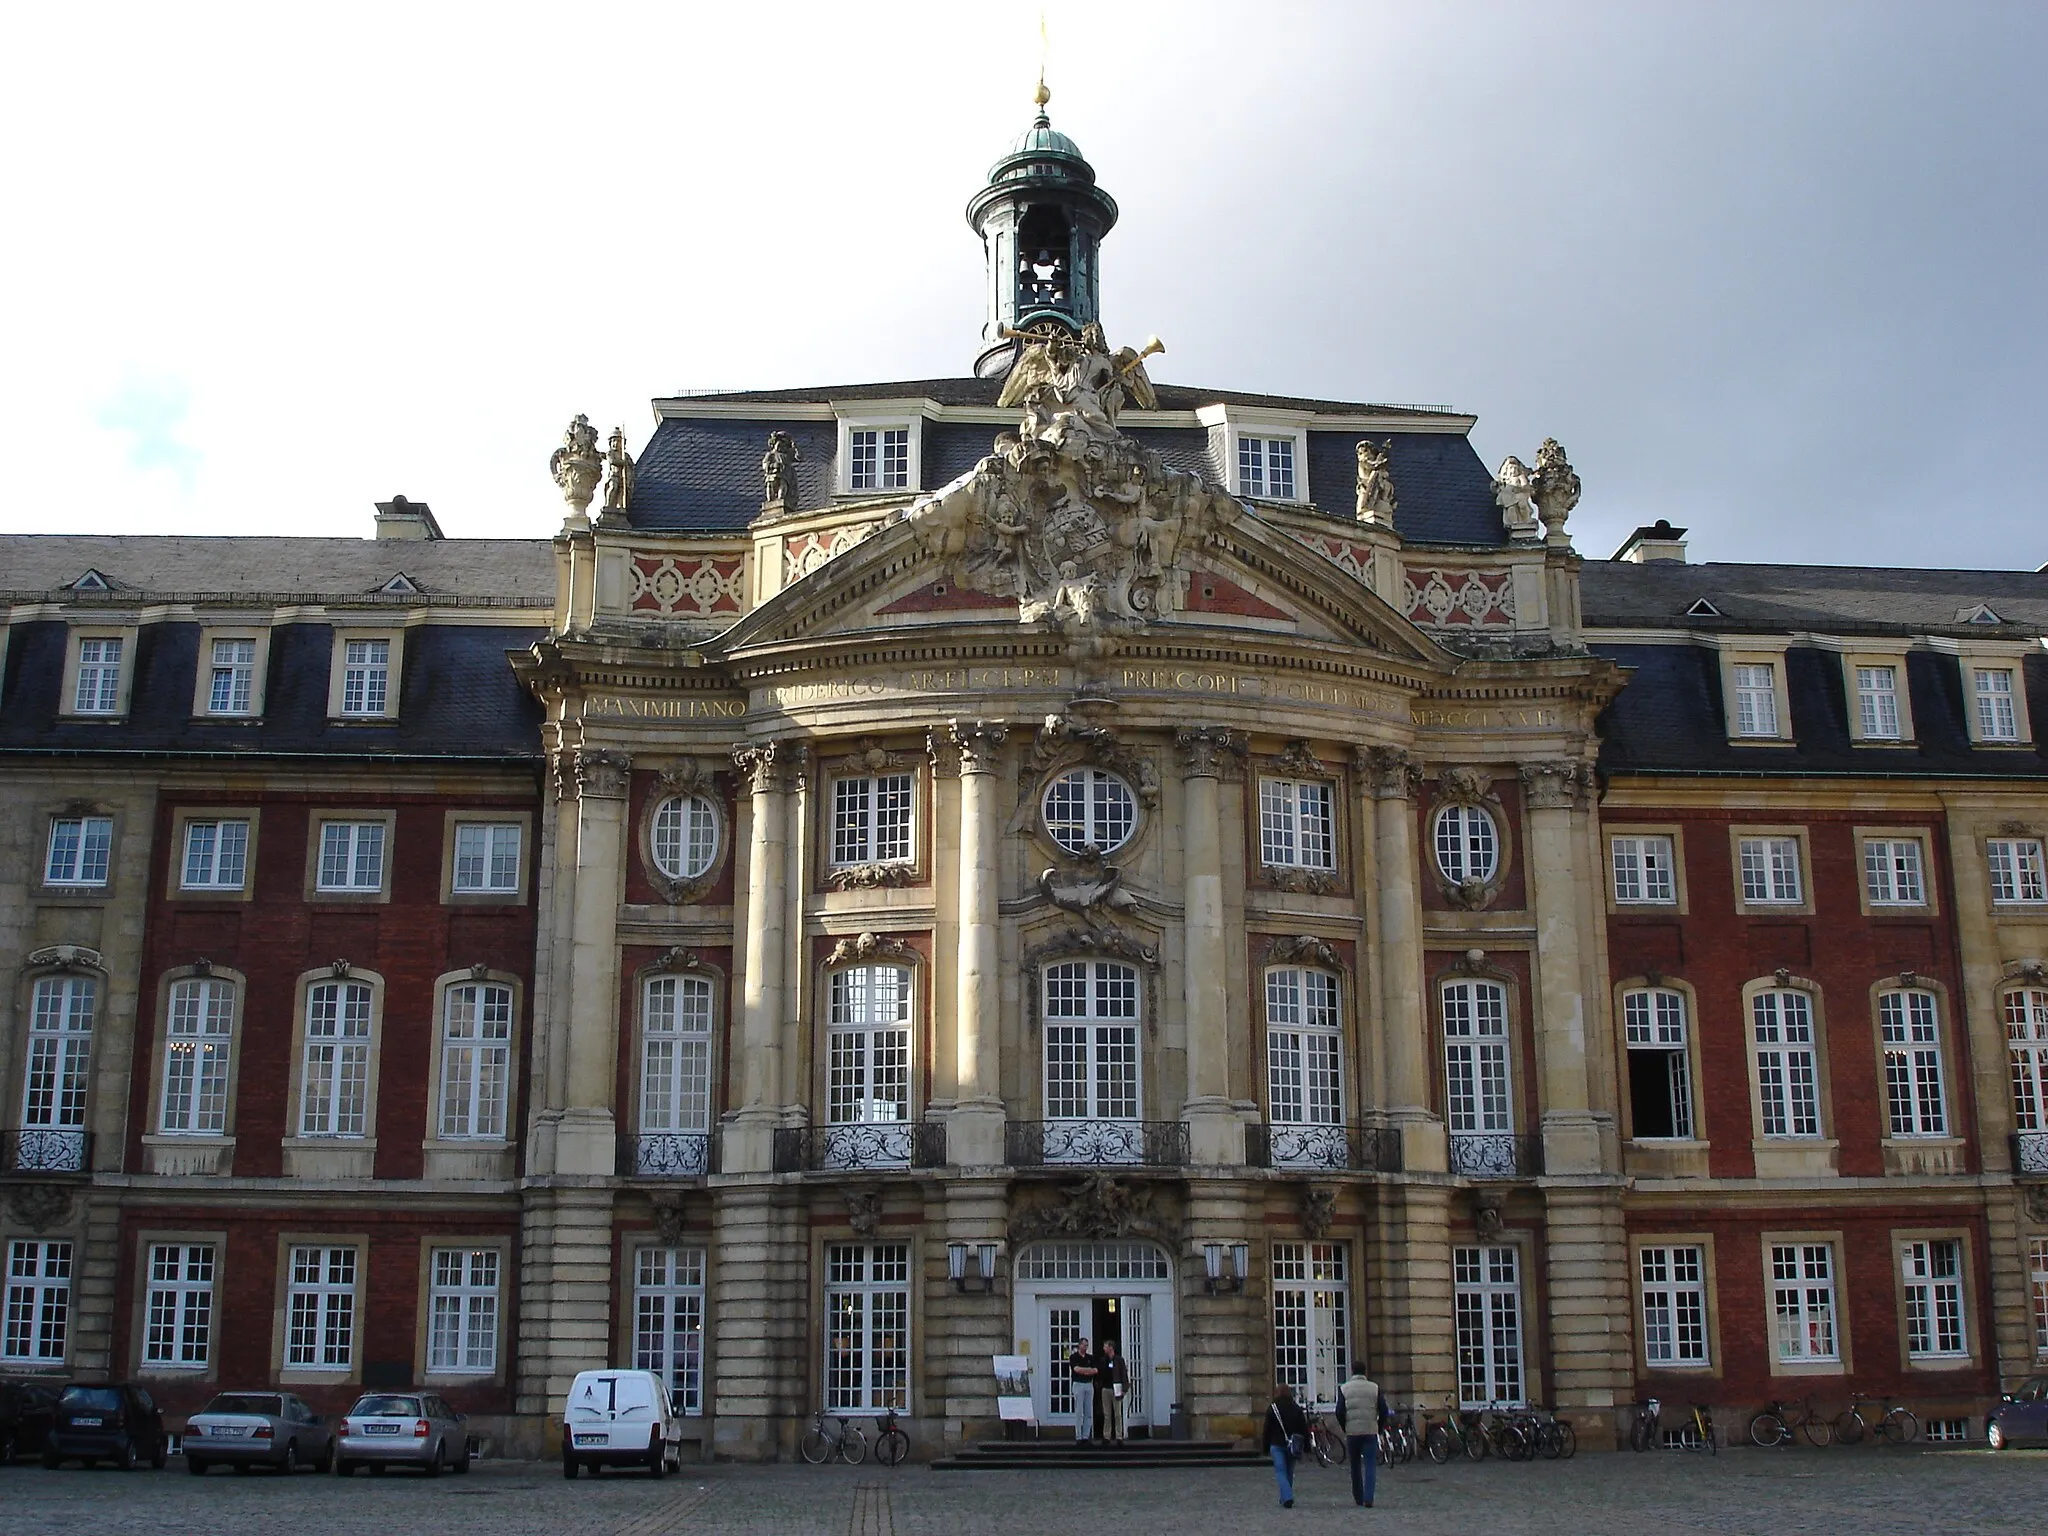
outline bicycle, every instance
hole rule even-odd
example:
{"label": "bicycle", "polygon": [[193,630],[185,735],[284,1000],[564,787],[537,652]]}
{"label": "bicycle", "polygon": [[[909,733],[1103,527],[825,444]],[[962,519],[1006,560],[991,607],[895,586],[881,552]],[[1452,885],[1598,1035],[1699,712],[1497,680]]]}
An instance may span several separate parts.
{"label": "bicycle", "polygon": [[1753,1444],[1764,1448],[1793,1443],[1795,1434],[1803,1434],[1811,1445],[1822,1448],[1832,1443],[1835,1433],[1831,1421],[1816,1412],[1811,1395],[1800,1408],[1791,1407],[1781,1400],[1774,1400],[1750,1421],[1749,1432]]}
{"label": "bicycle", "polygon": [[1692,1402],[1688,1419],[1682,1422],[1678,1430],[1678,1442],[1681,1448],[1691,1451],[1705,1450],[1712,1455],[1718,1455],[1718,1442],[1709,1408],[1702,1404]]}
{"label": "bicycle", "polygon": [[1909,1409],[1887,1397],[1882,1400],[1882,1413],[1872,1420],[1866,1420],[1860,1410],[1863,1405],[1878,1406],[1880,1400],[1857,1395],[1834,1422],[1835,1437],[1844,1445],[1859,1444],[1873,1430],[1876,1438],[1895,1445],[1909,1443],[1918,1437],[1920,1430],[1919,1420]]}
{"label": "bicycle", "polygon": [[1576,1434],[1571,1424],[1556,1417],[1554,1411],[1532,1406],[1525,1415],[1525,1426],[1536,1452],[1548,1460],[1570,1459],[1576,1451]]}
{"label": "bicycle", "polygon": [[1490,1403],[1479,1415],[1480,1431],[1492,1452],[1509,1461],[1527,1461],[1534,1457],[1534,1445],[1521,1414],[1513,1410],[1505,1410]]}
{"label": "bicycle", "polygon": [[1643,1400],[1635,1405],[1635,1417],[1630,1426],[1628,1439],[1631,1450],[1639,1453],[1646,1451],[1657,1442],[1661,1405],[1660,1400],[1654,1397]]}
{"label": "bicycle", "polygon": [[899,1426],[896,1411],[890,1408],[885,1410],[877,1429],[874,1451],[877,1461],[885,1465],[896,1466],[903,1462],[909,1452],[909,1437]]}
{"label": "bicycle", "polygon": [[1478,1415],[1462,1412],[1453,1401],[1447,1408],[1445,1423],[1427,1423],[1424,1436],[1424,1448],[1431,1461],[1439,1465],[1446,1463],[1454,1449],[1461,1450],[1468,1459],[1476,1462],[1485,1458],[1489,1452],[1488,1443],[1478,1427]]}
{"label": "bicycle", "polygon": [[857,1465],[865,1460],[868,1448],[866,1437],[862,1430],[845,1416],[829,1415],[822,1410],[814,1415],[811,1428],[802,1439],[799,1448],[804,1460],[814,1465],[821,1465],[836,1457],[849,1465]]}
{"label": "bicycle", "polygon": [[1315,1406],[1305,1408],[1305,1416],[1309,1422],[1308,1449],[1320,1466],[1325,1467],[1346,1465],[1348,1461],[1348,1448],[1344,1433],[1331,1418],[1326,1418]]}
{"label": "bicycle", "polygon": [[1418,1439],[1413,1409],[1399,1409],[1389,1406],[1389,1420],[1379,1428],[1379,1456],[1382,1463],[1392,1465],[1412,1462],[1416,1454]]}

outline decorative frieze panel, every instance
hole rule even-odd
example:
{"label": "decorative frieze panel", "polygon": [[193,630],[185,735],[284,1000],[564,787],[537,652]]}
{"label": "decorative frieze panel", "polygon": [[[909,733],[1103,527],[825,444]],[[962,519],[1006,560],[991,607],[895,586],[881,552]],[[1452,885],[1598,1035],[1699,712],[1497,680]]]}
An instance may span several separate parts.
{"label": "decorative frieze panel", "polygon": [[1296,532],[1293,536],[1300,542],[1325,557],[1362,583],[1370,585],[1374,552],[1372,546],[1324,534]]}
{"label": "decorative frieze panel", "polygon": [[1412,566],[1404,567],[1404,614],[1417,625],[1445,628],[1512,627],[1516,617],[1510,570],[1466,570]]}
{"label": "decorative frieze panel", "polygon": [[635,551],[630,560],[631,584],[629,606],[632,612],[688,618],[721,615],[739,616],[743,611],[744,556],[723,557],[662,554]]}
{"label": "decorative frieze panel", "polygon": [[878,519],[848,524],[825,530],[788,535],[783,539],[784,584],[795,582],[869,537],[884,525]]}

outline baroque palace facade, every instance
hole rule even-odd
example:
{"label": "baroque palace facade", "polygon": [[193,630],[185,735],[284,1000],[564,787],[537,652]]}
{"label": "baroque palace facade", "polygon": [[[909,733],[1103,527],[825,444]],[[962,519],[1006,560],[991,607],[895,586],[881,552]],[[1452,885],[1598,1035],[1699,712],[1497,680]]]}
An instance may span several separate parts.
{"label": "baroque palace facade", "polygon": [[638,463],[577,418],[550,464],[568,511],[554,541],[444,540],[425,505],[380,503],[376,539],[6,537],[0,586],[0,1252],[7,1262],[0,1371],[144,1380],[176,1412],[225,1387],[285,1383],[332,1412],[364,1386],[430,1384],[502,1448],[548,1453],[569,1376],[601,1363],[652,1366],[680,1390],[708,1454],[779,1455],[812,1409],[905,1412],[927,1449],[992,1431],[994,1354],[1027,1353],[1038,1419],[1071,1410],[1062,1356],[1076,1337],[1122,1341],[1141,1431],[1248,1434],[1275,1378],[1324,1401],[1355,1354],[1404,1402],[1551,1401],[1589,1428],[1645,1393],[1751,1410],[1773,1397],[1897,1395],[1951,1427],[2048,1357],[2048,767],[2031,716],[2048,705],[2048,575],[1688,564],[1682,529],[1643,528],[1613,560],[1583,563],[1566,529],[1581,486],[1557,443],[1488,472],[1456,413],[1157,386],[1097,324],[1098,251],[1117,209],[1042,111],[968,207],[989,259],[986,348],[969,378],[664,399]]}

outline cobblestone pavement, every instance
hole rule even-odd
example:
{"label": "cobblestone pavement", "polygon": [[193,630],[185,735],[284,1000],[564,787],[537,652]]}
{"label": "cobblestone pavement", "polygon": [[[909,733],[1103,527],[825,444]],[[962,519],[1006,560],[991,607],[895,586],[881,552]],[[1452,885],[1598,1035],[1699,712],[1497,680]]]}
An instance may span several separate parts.
{"label": "cobblestone pavement", "polygon": [[359,1536],[662,1536],[688,1532],[809,1536],[951,1536],[994,1529],[1013,1536],[1078,1532],[1350,1531],[1379,1524],[1406,1533],[1677,1533],[1842,1533],[1869,1536],[2038,1529],[2048,1452],[1861,1450],[1732,1451],[1712,1459],[1681,1453],[1587,1455],[1567,1463],[1413,1466],[1385,1470],[1375,1511],[1355,1509],[1343,1471],[1302,1468],[1294,1511],[1278,1509],[1271,1474],[1261,1469],[1155,1471],[934,1473],[923,1467],[707,1466],[659,1483],[633,1472],[567,1482],[551,1464],[485,1463],[467,1478],[277,1476],[273,1474],[186,1476],[175,1459],[168,1473],[44,1470],[24,1462],[0,1469],[0,1529],[12,1536],[61,1531],[67,1536]]}

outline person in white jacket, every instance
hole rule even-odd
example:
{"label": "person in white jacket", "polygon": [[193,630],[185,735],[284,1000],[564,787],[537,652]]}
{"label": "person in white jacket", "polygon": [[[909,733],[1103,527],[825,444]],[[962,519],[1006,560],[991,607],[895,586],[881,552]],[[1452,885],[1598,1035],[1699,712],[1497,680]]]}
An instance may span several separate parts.
{"label": "person in white jacket", "polygon": [[1336,1411],[1339,1424],[1345,1429],[1354,1500],[1360,1507],[1373,1508],[1375,1494],[1379,1428],[1389,1417],[1384,1395],[1377,1383],[1370,1379],[1364,1361],[1353,1361],[1350,1376],[1339,1389]]}

